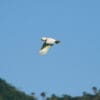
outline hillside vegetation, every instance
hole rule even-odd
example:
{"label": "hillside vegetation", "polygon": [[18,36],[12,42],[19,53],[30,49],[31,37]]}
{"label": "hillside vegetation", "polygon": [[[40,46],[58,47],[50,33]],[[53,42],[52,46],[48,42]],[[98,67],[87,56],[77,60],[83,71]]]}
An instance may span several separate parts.
{"label": "hillside vegetation", "polygon": [[[27,95],[27,94],[21,91],[20,91],[10,84],[8,84],[5,80],[1,79],[0,80],[0,100],[38,100],[39,97],[35,97],[35,93],[33,92],[32,91],[31,95]],[[55,96],[57,95],[53,94],[49,97],[47,96],[45,92],[40,93],[40,97],[41,96],[43,100],[100,100],[100,89],[98,89],[94,86],[92,87],[93,93],[93,94],[88,93],[85,91],[84,91],[82,96],[79,96],[73,97],[69,95],[65,94],[60,97],[61,96]]]}
{"label": "hillside vegetation", "polygon": [[35,100],[34,97],[28,95],[23,92],[20,91],[14,87],[7,83],[6,82],[5,80],[0,79],[0,100]]}

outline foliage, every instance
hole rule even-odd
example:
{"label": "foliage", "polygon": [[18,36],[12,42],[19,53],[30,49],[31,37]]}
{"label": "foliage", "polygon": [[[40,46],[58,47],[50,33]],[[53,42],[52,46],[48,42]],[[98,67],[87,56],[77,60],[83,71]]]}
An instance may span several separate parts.
{"label": "foliage", "polygon": [[[30,97],[29,95],[28,95],[21,91],[20,91],[11,85],[5,82],[7,81],[0,79],[0,100],[37,100],[38,97],[35,97],[35,93],[33,91]],[[95,86],[93,87],[92,88],[94,94],[86,93],[88,92],[84,91],[82,96],[77,96],[73,97],[69,95],[65,94],[60,97],[61,96],[57,96],[54,94],[52,94],[51,97],[47,97],[46,93],[44,92],[40,93],[40,94],[43,99],[44,100],[100,100],[100,89],[97,89]]]}
{"label": "foliage", "polygon": [[97,88],[96,87],[92,87],[93,93],[95,94],[91,94],[84,91],[82,96],[77,96],[73,97],[69,95],[65,94],[61,97],[52,95],[52,96],[48,98],[47,96],[47,100],[100,100],[100,88],[97,92]]}
{"label": "foliage", "polygon": [[6,82],[5,80],[0,79],[0,100],[35,100],[34,97],[28,95],[23,92],[20,91],[14,87],[7,83]]}
{"label": "foliage", "polygon": [[95,95],[87,94],[89,95],[82,96],[78,96],[74,97],[66,95],[67,96],[59,97],[57,95],[56,99],[54,99],[51,97],[47,100],[100,100],[100,96],[99,95]]}

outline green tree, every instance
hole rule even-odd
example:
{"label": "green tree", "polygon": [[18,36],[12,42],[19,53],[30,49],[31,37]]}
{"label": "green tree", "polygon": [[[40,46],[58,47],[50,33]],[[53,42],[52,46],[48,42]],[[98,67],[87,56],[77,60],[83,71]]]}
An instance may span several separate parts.
{"label": "green tree", "polygon": [[0,79],[0,100],[36,100],[31,96],[30,96],[25,93],[21,91],[20,91],[13,86],[9,84],[4,80]]}
{"label": "green tree", "polygon": [[97,89],[94,85],[92,88],[92,89],[95,95],[97,94]]}
{"label": "green tree", "polygon": [[71,97],[68,95],[64,94],[63,96],[63,100],[70,100]]}
{"label": "green tree", "polygon": [[52,100],[57,100],[57,96],[54,94],[52,94],[51,99]]}
{"label": "green tree", "polygon": [[47,93],[43,92],[40,94],[43,99],[44,100],[45,100],[46,94]]}

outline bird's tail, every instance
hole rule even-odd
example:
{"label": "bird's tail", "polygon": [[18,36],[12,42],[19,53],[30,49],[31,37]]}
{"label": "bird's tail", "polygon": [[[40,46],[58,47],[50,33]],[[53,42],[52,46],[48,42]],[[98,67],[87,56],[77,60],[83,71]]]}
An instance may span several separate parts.
{"label": "bird's tail", "polygon": [[61,42],[58,40],[55,41],[56,45],[57,44]]}

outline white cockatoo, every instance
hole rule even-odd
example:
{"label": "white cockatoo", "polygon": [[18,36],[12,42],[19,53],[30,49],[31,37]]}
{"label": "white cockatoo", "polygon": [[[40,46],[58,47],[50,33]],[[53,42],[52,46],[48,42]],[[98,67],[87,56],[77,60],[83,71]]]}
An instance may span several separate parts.
{"label": "white cockatoo", "polygon": [[51,47],[55,44],[61,43],[59,42],[61,41],[48,37],[43,37],[40,39],[44,42],[39,52],[42,56],[43,55],[46,54]]}

